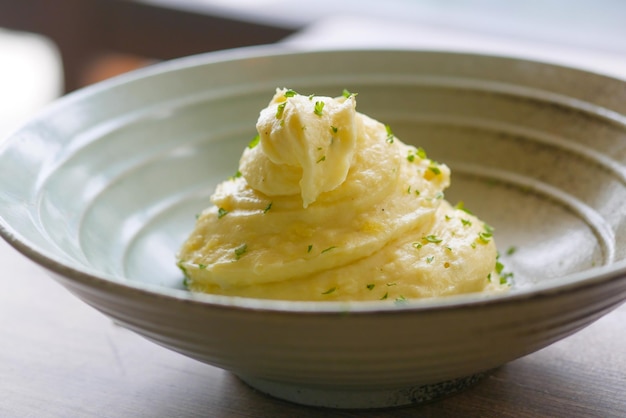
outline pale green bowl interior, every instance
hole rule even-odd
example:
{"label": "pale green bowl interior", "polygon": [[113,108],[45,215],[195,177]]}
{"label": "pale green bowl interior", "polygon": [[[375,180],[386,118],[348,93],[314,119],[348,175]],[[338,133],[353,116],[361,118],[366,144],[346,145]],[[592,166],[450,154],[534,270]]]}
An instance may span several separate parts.
{"label": "pale green bowl interior", "polygon": [[496,228],[496,238],[506,270],[514,272],[513,293],[564,281],[571,274],[581,280],[596,267],[620,265],[626,254],[624,236],[626,203],[624,160],[626,156],[626,90],[623,83],[570,69],[501,58],[428,52],[374,51],[310,52],[289,55],[273,50],[258,50],[258,56],[237,59],[241,51],[174,61],[89,88],[61,100],[5,141],[0,157],[0,198],[4,235],[55,263],[111,279],[172,289],[182,289],[182,275],[175,265],[175,253],[195,223],[195,215],[210,204],[209,198],[216,184],[236,173],[240,153],[254,135],[258,111],[267,104],[276,87],[290,87],[304,94],[340,95],[343,87],[358,93],[358,110],[390,125],[400,140],[423,147],[431,157],[452,167],[452,185],[445,197],[453,203],[463,200],[466,207]]}

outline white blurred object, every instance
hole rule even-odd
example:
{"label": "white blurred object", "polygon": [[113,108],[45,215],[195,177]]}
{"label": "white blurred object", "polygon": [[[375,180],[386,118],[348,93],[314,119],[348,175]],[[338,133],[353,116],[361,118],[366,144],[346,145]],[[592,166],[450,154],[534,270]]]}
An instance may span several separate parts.
{"label": "white blurred object", "polygon": [[540,41],[531,37],[514,36],[482,32],[471,29],[434,24],[403,23],[369,17],[335,16],[315,23],[287,39],[283,43],[311,48],[361,48],[365,49],[388,48],[416,48],[420,49],[468,52],[515,57],[575,67],[626,80],[626,54],[613,50],[572,43],[561,43],[553,38]]}
{"label": "white blurred object", "polygon": [[26,119],[42,107],[62,94],[62,65],[58,51],[52,42],[43,37],[34,34],[0,30],[0,138],[14,129]]}

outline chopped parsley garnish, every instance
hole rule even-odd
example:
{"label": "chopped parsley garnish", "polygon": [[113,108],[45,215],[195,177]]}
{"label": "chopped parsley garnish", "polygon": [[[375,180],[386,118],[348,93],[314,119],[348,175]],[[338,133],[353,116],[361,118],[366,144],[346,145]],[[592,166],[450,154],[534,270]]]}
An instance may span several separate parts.
{"label": "chopped parsley garnish", "polygon": [[199,263],[198,266],[198,268],[202,270],[207,268],[207,265]]}
{"label": "chopped parsley garnish", "polygon": [[229,177],[229,180],[234,180],[238,178],[242,177],[242,174],[238,169],[235,174],[233,176]]}
{"label": "chopped parsley garnish", "polygon": [[395,136],[392,131],[389,125],[385,125],[386,133],[387,133],[386,142],[390,143],[391,145],[394,141],[394,138]]}
{"label": "chopped parsley garnish", "polygon": [[297,92],[291,89],[285,90],[284,97],[289,98],[289,97],[293,97],[298,94]]}
{"label": "chopped parsley garnish", "polygon": [[513,273],[512,272],[508,272],[501,275],[500,280],[500,284],[505,285],[503,284],[507,284],[510,285],[513,277]]}
{"label": "chopped parsley garnish", "polygon": [[375,284],[367,284],[366,287],[368,290],[373,290],[373,289],[375,286]]}
{"label": "chopped parsley garnish", "polygon": [[432,263],[433,259],[434,261],[434,256],[430,256],[426,258],[426,260],[428,264]]}
{"label": "chopped parsley garnish", "polygon": [[308,100],[311,101],[312,101],[312,100],[315,96],[315,94],[312,94],[308,96]]}
{"label": "chopped parsley garnish", "polygon": [[455,206],[454,208],[460,210],[461,210],[469,214],[471,214],[473,213],[466,208],[465,209],[464,203],[463,201],[459,201]]}
{"label": "chopped parsley garnish", "polygon": [[470,220],[469,219],[465,219],[461,218],[461,223],[462,221],[463,226],[471,226],[472,224]]}
{"label": "chopped parsley garnish", "polygon": [[435,235],[427,235],[422,238],[423,240],[428,242],[431,243],[439,243],[443,240]]}
{"label": "chopped parsley garnish", "polygon": [[409,162],[413,162],[415,158],[415,155],[410,153],[407,155],[407,159]]}
{"label": "chopped parsley garnish", "polygon": [[267,213],[272,207],[272,204],[274,203],[270,202],[266,207],[263,212],[263,213]]}
{"label": "chopped parsley garnish", "polygon": [[390,282],[392,283],[387,283],[386,286],[391,287],[391,286],[395,286],[398,284],[394,282]]}
{"label": "chopped parsley garnish", "polygon": [[307,253],[310,253],[313,247],[313,245],[308,245],[307,249]]}
{"label": "chopped parsley garnish", "polygon": [[484,222],[483,227],[486,233],[493,234],[493,233],[495,229],[491,226],[485,223]]}
{"label": "chopped parsley garnish", "polygon": [[326,160],[326,156],[325,155],[321,157],[315,162],[318,163],[322,162]]}
{"label": "chopped parsley garnish", "polygon": [[442,174],[440,168],[436,165],[430,165],[428,168],[430,171],[436,175]]}
{"label": "chopped parsley garnish", "polygon": [[236,260],[239,260],[247,251],[247,243],[246,245],[245,243],[234,249],[235,256]]}
{"label": "chopped parsley garnish", "polygon": [[322,254],[330,251],[338,247],[334,246],[330,246],[332,247],[329,247],[321,251]]}
{"label": "chopped parsley garnish", "polygon": [[350,98],[351,96],[355,96],[359,93],[353,93],[347,90],[348,89],[343,89],[342,96],[346,98]]}
{"label": "chopped parsley garnish", "polygon": [[229,213],[230,212],[221,207],[219,208],[218,209],[218,219],[220,219]]}
{"label": "chopped parsley garnish", "polygon": [[324,292],[322,292],[323,295],[327,295],[333,293],[336,289],[336,287],[333,287],[329,289]]}
{"label": "chopped parsley garnish", "polygon": [[495,268],[496,272],[499,274],[501,274],[504,268],[504,264],[499,261],[496,261]]}
{"label": "chopped parsley garnish", "polygon": [[253,149],[254,148],[259,144],[260,140],[260,135],[258,134],[249,142],[248,147],[249,149]]}
{"label": "chopped parsley garnish", "polygon": [[388,298],[388,292],[386,292],[380,299],[380,300],[384,300]]}
{"label": "chopped parsley garnish", "polygon": [[442,199],[444,197],[444,193],[443,192],[439,192],[433,197],[437,200]]}
{"label": "chopped parsley garnish", "polygon": [[491,233],[485,232],[480,232],[478,235],[478,240],[479,238],[480,242],[485,243],[485,244],[490,242],[493,236]]}
{"label": "chopped parsley garnish", "polygon": [[333,133],[337,133],[338,132],[338,128],[334,126],[331,125],[331,129]]}
{"label": "chopped parsley garnish", "polygon": [[517,250],[517,248],[513,246],[512,246],[508,248],[506,252],[507,255],[513,255]]}
{"label": "chopped parsley garnish", "polygon": [[284,103],[280,103],[277,107],[276,115],[276,119],[281,119],[283,115],[285,107],[287,103],[288,102],[282,102]]}
{"label": "chopped parsley garnish", "polygon": [[315,104],[314,109],[314,113],[319,116],[321,117],[322,115],[323,109],[325,105],[326,104],[322,101],[316,101]]}
{"label": "chopped parsley garnish", "polygon": [[183,264],[183,261],[181,260],[176,264],[179,269],[180,269],[186,279],[187,278],[189,277],[188,274],[187,270]]}
{"label": "chopped parsley garnish", "polygon": [[422,248],[422,244],[419,242],[413,242],[412,245],[414,248],[418,249]]}
{"label": "chopped parsley garnish", "polygon": [[427,155],[425,151],[422,147],[418,147],[416,151],[417,156],[421,158],[422,159],[427,159]]}
{"label": "chopped parsley garnish", "polygon": [[398,296],[395,300],[395,303],[403,303],[407,301],[407,299],[403,296],[402,295]]}

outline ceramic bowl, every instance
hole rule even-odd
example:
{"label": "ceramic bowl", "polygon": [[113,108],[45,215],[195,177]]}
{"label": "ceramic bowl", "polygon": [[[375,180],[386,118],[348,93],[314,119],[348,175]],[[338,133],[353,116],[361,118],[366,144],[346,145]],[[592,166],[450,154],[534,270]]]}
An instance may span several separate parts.
{"label": "ceramic bowl", "polygon": [[[350,408],[374,408],[422,402],[464,388],[490,370],[576,332],[619,305],[626,297],[626,83],[578,70],[508,58],[449,53],[410,51],[314,51],[254,48],[189,57],[148,68],[92,86],[62,98],[3,141],[0,151],[0,230],[3,237],[81,299],[128,328],[165,347],[229,371],[264,393],[303,404]],[[358,110],[390,125],[401,140],[424,147],[433,159],[447,163],[453,171],[452,186],[445,196],[453,202],[460,200],[496,228],[495,237],[507,268],[515,273],[510,292],[495,296],[479,294],[408,302],[316,303],[274,301],[192,294],[184,290],[174,255],[218,182],[235,173],[241,151],[254,135],[257,116],[278,86],[308,93],[339,95],[343,88],[359,93]]]}

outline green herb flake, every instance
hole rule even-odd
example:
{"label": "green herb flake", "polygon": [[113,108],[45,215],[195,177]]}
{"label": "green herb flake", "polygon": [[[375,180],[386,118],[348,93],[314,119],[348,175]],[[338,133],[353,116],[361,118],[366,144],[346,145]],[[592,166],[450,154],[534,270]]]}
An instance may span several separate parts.
{"label": "green herb flake", "polygon": [[422,243],[418,242],[413,242],[412,245],[414,248],[419,249],[423,247]]}
{"label": "green herb flake", "polygon": [[197,220],[201,217],[201,213],[197,213],[195,216],[196,221]]}
{"label": "green herb flake", "polygon": [[454,208],[458,210],[464,211],[465,212],[469,214],[472,214],[472,212],[468,210],[465,206],[463,201],[459,201],[455,206]]}
{"label": "green herb flake", "polygon": [[263,213],[267,213],[272,207],[273,202],[270,202],[265,208],[263,211]]}
{"label": "green herb flake", "polygon": [[442,192],[438,192],[435,196],[434,198],[437,200],[443,199],[444,197],[444,193]]}
{"label": "green herb flake", "polygon": [[319,116],[321,117],[323,113],[323,109],[325,105],[326,104],[322,101],[316,101],[315,104],[314,109],[314,113]]}
{"label": "green herb flake", "polygon": [[511,272],[503,274],[500,278],[500,284],[503,285],[511,285],[513,276],[514,276],[512,272]]}
{"label": "green herb flake", "polygon": [[285,90],[284,97],[288,98],[296,96],[298,93],[295,91],[291,89]]}
{"label": "green herb flake", "polygon": [[484,222],[483,227],[484,231],[489,234],[494,234],[492,233],[496,230],[493,227],[485,223]]}
{"label": "green herb flake", "polygon": [[207,267],[207,265],[199,263],[198,266],[199,269],[202,270],[206,269]]}
{"label": "green herb flake", "polygon": [[493,236],[491,233],[486,232],[482,232],[478,234],[478,237],[479,241],[485,244],[490,242]]}
{"label": "green herb flake", "polygon": [[276,119],[281,119],[283,115],[287,102],[282,102],[284,103],[280,103],[277,107],[276,115]]}
{"label": "green herb flake", "polygon": [[334,246],[330,246],[332,247],[329,247],[321,251],[321,254],[328,252],[338,247]]}
{"label": "green herb flake", "polygon": [[428,235],[421,238],[425,241],[431,243],[439,243],[443,240],[435,235]]}
{"label": "green herb flake", "polygon": [[470,220],[468,219],[463,219],[462,217],[461,221],[464,227],[465,226],[471,226],[472,224]]}
{"label": "green herb flake", "polygon": [[380,299],[380,300],[384,300],[388,298],[388,292],[386,292]]}
{"label": "green herb flake", "polygon": [[375,286],[375,284],[367,284],[366,287],[369,290],[373,290]]}
{"label": "green herb flake", "polygon": [[186,268],[183,264],[183,261],[181,260],[176,264],[179,269],[180,269],[183,274],[185,278],[189,278],[188,272]]}
{"label": "green herb flake", "polygon": [[428,168],[432,173],[436,175],[440,175],[441,173],[441,169],[436,165],[430,165]]}
{"label": "green herb flake", "polygon": [[246,245],[245,243],[234,249],[235,257],[236,260],[239,260],[247,251],[247,243]]}
{"label": "green herb flake", "polygon": [[259,144],[260,140],[260,135],[258,134],[249,142],[248,147],[249,149],[253,149],[254,148]]}
{"label": "green herb flake", "polygon": [[433,259],[434,261],[434,256],[430,256],[426,258],[426,260],[428,264],[432,263]]}
{"label": "green herb flake", "polygon": [[307,249],[307,253],[310,253],[313,247],[313,245],[308,245]]}
{"label": "green herb flake", "polygon": [[238,169],[234,175],[229,177],[229,180],[233,181],[234,180],[238,178],[242,177],[242,174]]}
{"label": "green herb flake", "polygon": [[401,304],[406,302],[408,300],[403,296],[401,295],[397,297],[394,302],[397,304]]}
{"label": "green herb flake", "polygon": [[327,295],[332,293],[336,291],[336,287],[333,287],[329,289],[324,292],[322,292],[323,295]]}
{"label": "green herb flake", "polygon": [[334,126],[331,125],[331,129],[333,133],[337,133],[338,132],[338,128]]}
{"label": "green herb flake", "polygon": [[229,213],[230,212],[221,207],[219,208],[218,209],[218,219],[220,219]]}
{"label": "green herb flake", "polygon": [[326,160],[326,156],[325,155],[321,157],[315,162],[318,163],[322,162]]}
{"label": "green herb flake", "polygon": [[506,255],[510,255],[509,256],[514,254],[517,250],[518,249],[514,246],[512,246],[508,248],[506,252]]}
{"label": "green herb flake", "polygon": [[390,126],[389,125],[385,125],[386,133],[387,133],[386,142],[389,142],[387,143],[391,144],[394,142],[394,138],[395,136],[392,131]]}
{"label": "green herb flake", "polygon": [[359,94],[357,93],[353,93],[347,90],[348,89],[343,89],[342,96],[346,98],[349,98],[353,96],[357,96]]}
{"label": "green herb flake", "polygon": [[496,261],[495,268],[496,272],[499,274],[501,274],[504,268],[504,264],[499,261]]}
{"label": "green herb flake", "polygon": [[409,162],[413,162],[415,159],[415,155],[413,154],[409,154],[407,155],[407,159]]}
{"label": "green herb flake", "polygon": [[425,151],[422,147],[418,147],[416,151],[417,156],[422,160],[427,159],[427,155]]}

